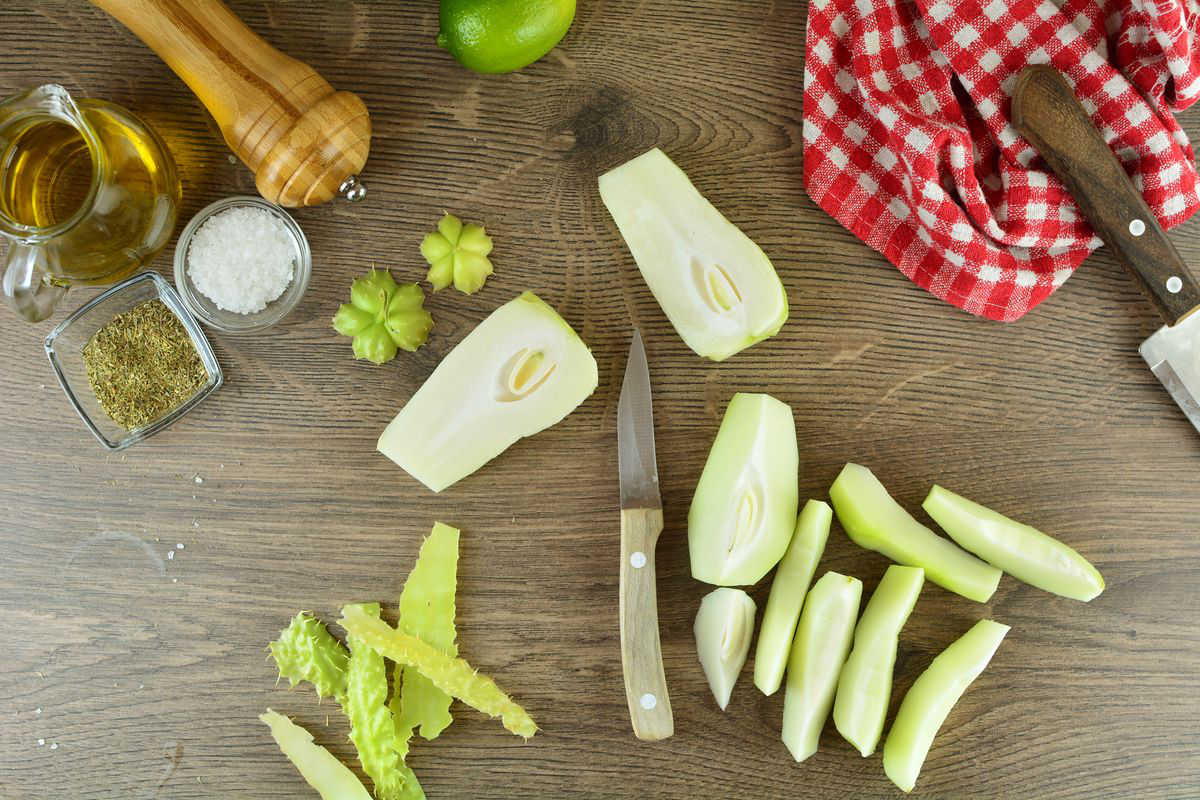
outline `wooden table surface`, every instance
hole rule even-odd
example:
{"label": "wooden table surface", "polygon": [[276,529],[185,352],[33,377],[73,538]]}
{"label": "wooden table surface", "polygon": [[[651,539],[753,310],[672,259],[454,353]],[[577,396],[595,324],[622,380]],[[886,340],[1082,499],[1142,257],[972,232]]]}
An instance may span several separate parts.
{"label": "wooden table surface", "polygon": [[[0,683],[0,797],[13,800],[115,798],[285,798],[309,796],[256,717],[267,705],[294,716],[347,763],[354,761],[341,715],[310,692],[278,688],[265,646],[299,608],[332,620],[347,601],[393,601],[434,519],[463,528],[458,621],[462,653],[530,708],[544,731],[527,744],[466,707],[438,742],[416,741],[411,760],[431,798],[732,798],[897,796],[876,757],[862,759],[828,726],[818,755],[797,766],[779,740],[782,694],[765,698],[751,686],[749,664],[725,714],[716,709],[695,655],[691,623],[706,587],[688,575],[686,509],[727,399],[738,390],[770,392],[793,406],[801,444],[800,496],[822,497],[845,461],[867,463],[910,509],[936,481],[1058,535],[1096,563],[1109,587],[1090,605],[1061,599],[1005,578],[990,604],[978,605],[929,585],[902,636],[893,704],[935,654],[983,616],[1013,625],[995,660],[948,717],[916,790],[923,797],[1200,797],[1200,544],[1197,540],[1199,438],[1138,358],[1136,347],[1158,324],[1149,305],[1108,255],[1100,253],[1046,303],[1012,326],[975,319],[925,294],[813,205],[801,185],[801,89],[806,5],[798,0],[606,0],[582,4],[574,28],[555,54],[517,75],[482,77],[460,68],[434,46],[435,2],[233,2],[250,26],[368,102],[375,126],[366,202],[297,211],[315,252],[312,288],[288,322],[252,339],[212,337],[227,375],[225,388],[169,432],[119,455],[106,455],[69,409],[40,348],[50,324],[26,325],[5,309],[0,327],[0,475],[0,609],[6,621]],[[592,347],[600,367],[600,389],[562,424],[517,445],[469,479],[436,497],[374,451],[377,434],[455,342],[493,309],[528,288],[550,301]],[[789,292],[792,318],[780,335],[720,365],[697,359],[667,324],[598,198],[596,175],[657,144],[672,155],[710,199],[770,254]],[[124,29],[79,0],[14,0],[0,8],[0,94],[49,81],[124,104],[151,122],[168,140],[183,173],[185,219],[214,199],[254,188],[186,87]],[[658,553],[660,622],[677,735],[661,744],[637,743],[628,726],[618,649],[615,410],[631,325],[645,331],[652,372],[666,528]],[[410,281],[424,275],[417,245],[445,208],[488,224],[497,272],[475,297],[446,290],[428,301],[438,324],[427,346],[382,368],[356,362],[328,322],[353,277],[375,263]],[[835,527],[821,567],[859,576],[871,591],[888,562],[856,547]],[[1173,232],[1185,259],[1200,264],[1200,218]],[[1200,110],[1180,118],[1194,139],[1200,135]],[[76,290],[54,320],[95,293]],[[751,592],[762,608],[770,582]],[[169,273],[169,249],[154,266]]]}

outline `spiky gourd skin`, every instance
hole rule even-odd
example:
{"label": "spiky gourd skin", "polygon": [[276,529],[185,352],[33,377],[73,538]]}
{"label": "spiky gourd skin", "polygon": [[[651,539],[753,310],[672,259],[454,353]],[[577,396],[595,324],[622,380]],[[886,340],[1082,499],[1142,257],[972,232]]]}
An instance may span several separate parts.
{"label": "spiky gourd skin", "polygon": [[[396,740],[396,728],[392,713],[387,706],[388,686],[384,659],[379,651],[352,633],[348,638],[350,646],[350,657],[347,675],[347,690],[343,708],[351,724],[350,737],[356,747],[363,769],[373,780],[378,800],[404,800],[412,796],[404,791],[412,773],[404,766]],[[378,603],[354,605],[357,613],[379,621],[380,607]]]}
{"label": "spiky gourd skin", "polygon": [[281,676],[287,679],[292,687],[303,681],[311,683],[321,698],[332,697],[340,702],[346,693],[349,655],[345,647],[332,636],[321,622],[308,614],[301,612],[295,616],[289,625],[269,647]]}
{"label": "spiky gourd skin", "polygon": [[393,628],[360,606],[347,606],[342,609],[341,624],[352,638],[352,642],[359,642],[396,662],[415,667],[441,690],[492,717],[499,717],[507,730],[526,739],[532,737],[537,731],[536,724],[526,711],[501,690],[491,678],[477,673],[469,663],[460,658],[451,657],[419,639]]}
{"label": "spiky gourd skin", "polygon": [[258,718],[270,727],[272,735],[281,751],[297,768],[307,783],[325,800],[371,800],[370,794],[355,775],[327,750],[314,742],[312,734],[286,717],[269,709]]}
{"label": "spiky gourd skin", "polygon": [[[436,522],[430,535],[422,545],[417,561],[407,579],[399,603],[399,628],[451,656],[456,656],[455,603],[458,550],[460,531],[450,526]],[[402,755],[407,752],[408,741],[418,727],[422,737],[428,740],[436,738],[453,720],[449,710],[453,699],[413,667],[396,663],[391,707],[396,721],[398,740],[403,743]]]}

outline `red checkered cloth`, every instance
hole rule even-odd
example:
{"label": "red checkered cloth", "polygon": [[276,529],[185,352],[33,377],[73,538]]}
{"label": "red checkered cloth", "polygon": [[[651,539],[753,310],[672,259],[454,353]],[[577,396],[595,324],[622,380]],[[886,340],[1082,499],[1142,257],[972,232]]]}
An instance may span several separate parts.
{"label": "red checkered cloth", "polygon": [[1100,243],[1061,183],[1010,124],[1010,94],[1017,75],[1027,64],[1048,63],[1063,72],[1164,226],[1179,224],[1200,208],[1200,193],[1192,148],[1172,114],[1200,99],[1200,7],[1192,0],[812,0],[808,23],[804,106],[805,182],[814,201],[921,287],[971,313],[1002,321],[1016,320],[1052,293]]}

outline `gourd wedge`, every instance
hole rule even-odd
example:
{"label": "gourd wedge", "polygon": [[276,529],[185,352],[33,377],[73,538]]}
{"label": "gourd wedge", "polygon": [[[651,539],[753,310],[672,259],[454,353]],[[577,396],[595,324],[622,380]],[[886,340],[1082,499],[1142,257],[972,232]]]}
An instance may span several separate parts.
{"label": "gourd wedge", "polygon": [[840,674],[833,713],[838,732],[865,757],[873,753],[882,734],[889,703],[900,632],[914,607],[924,582],[924,572],[920,568],[891,565],[886,571],[855,629],[853,648]]}
{"label": "gourd wedge", "polygon": [[845,466],[830,489],[830,496],[837,516],[849,537],[861,547],[878,552],[903,565],[922,567],[928,579],[949,590],[976,602],[985,602],[992,596],[1002,575],[1001,571],[972,556],[917,521],[895,501],[868,468],[852,463]]}
{"label": "gourd wedge", "polygon": [[1093,565],[1072,548],[1032,527],[1018,522],[936,485],[921,506],[960,546],[1021,581],[1054,594],[1086,602],[1098,596],[1106,587],[1103,578]]}
{"label": "gourd wedge", "polygon": [[885,743],[883,753],[883,768],[892,782],[906,793],[912,790],[934,739],[949,713],[967,688],[985,669],[1010,627],[985,618],[978,622],[965,634],[946,648],[915,681],[903,699]]}
{"label": "gourd wedge", "polygon": [[272,736],[283,753],[294,765],[308,784],[325,800],[372,800],[371,795],[351,770],[344,765],[325,748],[314,743],[312,734],[282,715],[269,709],[258,718],[270,727]]}
{"label": "gourd wedge", "polygon": [[752,635],[756,608],[754,601],[743,590],[721,587],[711,592],[703,598],[694,623],[694,632],[700,662],[718,706],[724,711],[734,686],[747,658]]}
{"label": "gourd wedge", "polygon": [[653,149],[599,177],[600,196],[614,219],[653,295],[685,343],[700,356],[719,362],[778,332],[788,317],[788,298],[778,275],[762,250],[706,200],[685,174],[660,149]]}
{"label": "gourd wedge", "polygon": [[532,435],[562,420],[595,390],[598,380],[596,361],[584,343],[553,308],[528,291],[495,311],[472,330],[444,359],[383,432],[377,449],[434,492],[439,492],[480,468],[521,438]]}
{"label": "gourd wedge", "polygon": [[832,517],[830,506],[822,501],[809,500],[801,512],[791,541],[775,573],[759,634],[754,667],[754,684],[766,695],[772,695],[781,685],[796,627],[807,592],[828,539]]}
{"label": "gourd wedge", "polygon": [[749,585],[757,582],[782,558],[793,532],[798,502],[798,451],[792,409],[769,395],[740,393],[731,398],[698,483],[688,516],[688,538],[692,577],[719,586]]}
{"label": "gourd wedge", "polygon": [[782,739],[796,761],[801,763],[817,751],[821,731],[830,713],[840,672],[849,651],[863,586],[858,579],[828,571],[809,591],[798,626],[788,666],[783,715]]}

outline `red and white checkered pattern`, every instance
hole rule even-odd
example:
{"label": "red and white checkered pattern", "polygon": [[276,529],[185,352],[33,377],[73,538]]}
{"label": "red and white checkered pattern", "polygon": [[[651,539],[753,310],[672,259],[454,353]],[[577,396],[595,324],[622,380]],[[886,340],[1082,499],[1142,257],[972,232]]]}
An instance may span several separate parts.
{"label": "red and white checkered pattern", "polygon": [[1164,226],[1179,224],[1200,208],[1200,192],[1191,144],[1171,114],[1200,99],[1200,7],[1192,0],[812,0],[808,24],[804,106],[805,182],[814,201],[919,285],[971,313],[1002,321],[1016,320],[1052,293],[1100,243],[1061,183],[1010,125],[1011,87],[1027,64],[1048,63],[1063,72]]}

